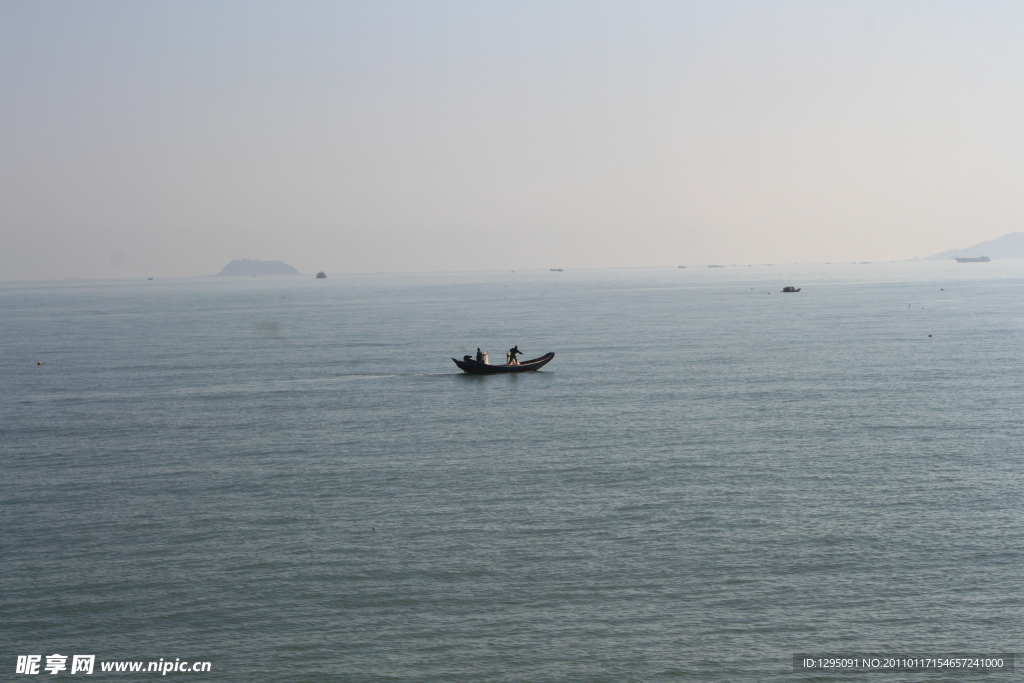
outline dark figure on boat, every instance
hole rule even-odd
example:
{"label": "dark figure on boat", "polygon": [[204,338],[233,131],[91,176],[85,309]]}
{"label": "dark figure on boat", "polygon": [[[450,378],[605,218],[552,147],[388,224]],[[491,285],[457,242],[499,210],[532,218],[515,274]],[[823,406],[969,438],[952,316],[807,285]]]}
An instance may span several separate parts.
{"label": "dark figure on boat", "polygon": [[509,350],[508,357],[509,357],[508,364],[511,365],[519,365],[516,355],[522,355],[522,352],[519,350],[517,345],[516,345]]}
{"label": "dark figure on boat", "polygon": [[485,362],[485,356],[484,351],[483,353],[479,346],[477,349],[476,356],[476,360],[479,362]]}

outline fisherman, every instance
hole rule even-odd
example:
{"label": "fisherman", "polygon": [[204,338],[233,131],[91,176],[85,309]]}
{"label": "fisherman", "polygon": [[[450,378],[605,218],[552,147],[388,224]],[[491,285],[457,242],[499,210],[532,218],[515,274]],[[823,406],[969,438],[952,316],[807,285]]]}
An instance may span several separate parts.
{"label": "fisherman", "polygon": [[517,355],[521,355],[523,353],[518,349],[518,345],[516,345],[509,350],[508,357],[509,358],[508,365],[520,365],[516,357]]}
{"label": "fisherman", "polygon": [[477,348],[476,357],[476,361],[481,363],[485,362],[484,357],[485,359],[485,355],[482,351],[480,347]]}

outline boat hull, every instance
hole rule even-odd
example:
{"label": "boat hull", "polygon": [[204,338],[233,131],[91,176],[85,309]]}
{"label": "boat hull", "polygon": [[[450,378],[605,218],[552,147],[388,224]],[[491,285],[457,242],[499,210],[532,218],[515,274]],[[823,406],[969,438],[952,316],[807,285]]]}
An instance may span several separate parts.
{"label": "boat hull", "polygon": [[472,360],[460,360],[452,358],[453,362],[461,369],[468,374],[501,374],[536,371],[552,360],[555,355],[553,351],[542,356],[513,365],[491,365]]}

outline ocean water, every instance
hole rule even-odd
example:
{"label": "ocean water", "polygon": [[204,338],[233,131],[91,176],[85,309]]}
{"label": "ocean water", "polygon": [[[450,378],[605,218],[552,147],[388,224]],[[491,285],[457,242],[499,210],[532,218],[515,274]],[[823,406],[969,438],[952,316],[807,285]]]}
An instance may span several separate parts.
{"label": "ocean water", "polygon": [[[175,679],[230,681],[859,681],[851,674],[793,674],[794,652],[1020,652],[1024,620],[1024,262],[996,261],[989,264],[924,263],[487,273],[24,283],[0,283],[0,543],[0,680],[13,680],[17,655],[94,654],[98,660],[209,660],[210,673],[170,673]],[[553,349],[557,358],[539,373],[481,377],[462,375],[450,360],[483,347],[496,361],[515,343],[531,358]],[[101,673],[96,678],[149,680],[156,674]],[[885,681],[921,681],[924,674],[888,674]],[[976,680],[977,675],[939,674],[927,680]],[[1021,680],[1018,674],[990,674],[990,680]]]}

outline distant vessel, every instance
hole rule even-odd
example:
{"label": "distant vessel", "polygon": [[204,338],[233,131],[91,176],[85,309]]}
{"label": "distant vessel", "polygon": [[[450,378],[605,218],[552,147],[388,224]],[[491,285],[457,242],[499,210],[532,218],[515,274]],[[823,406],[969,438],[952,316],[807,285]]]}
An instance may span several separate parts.
{"label": "distant vessel", "polygon": [[554,352],[550,352],[540,357],[515,364],[492,365],[475,360],[469,355],[464,356],[462,360],[452,359],[458,367],[468,374],[494,374],[513,373],[537,371],[555,357]]}
{"label": "distant vessel", "polygon": [[321,271],[316,274],[315,278],[318,279],[325,279],[326,275],[324,271]]}
{"label": "distant vessel", "polygon": [[709,265],[706,267],[711,268],[722,268],[725,266],[721,265]]}
{"label": "distant vessel", "polygon": [[982,256],[980,257],[952,257],[959,263],[991,262],[990,257],[986,256]]}
{"label": "distant vessel", "polygon": [[793,293],[800,292],[802,288],[798,288],[791,286],[785,286],[782,291],[782,292],[787,293]]}
{"label": "distant vessel", "polygon": [[552,268],[548,270],[551,272],[563,272],[565,271],[561,268]]}

